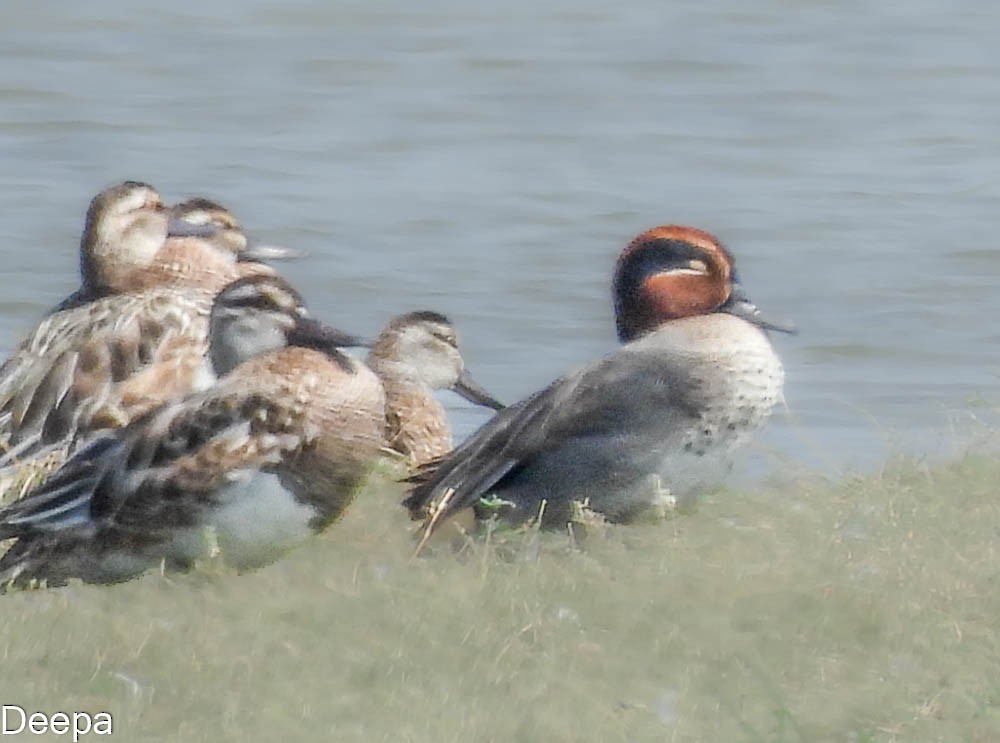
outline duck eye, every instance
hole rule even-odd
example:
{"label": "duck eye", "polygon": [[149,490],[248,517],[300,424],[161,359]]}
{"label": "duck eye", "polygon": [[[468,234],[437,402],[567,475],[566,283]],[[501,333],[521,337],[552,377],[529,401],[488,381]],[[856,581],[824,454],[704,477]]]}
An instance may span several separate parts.
{"label": "duck eye", "polygon": [[687,263],[687,268],[694,272],[701,273],[708,273],[708,267],[704,260],[696,259],[692,259]]}
{"label": "duck eye", "polygon": [[457,340],[455,335],[447,333],[443,333],[437,332],[438,333],[433,333],[434,337],[451,346],[457,347]]}

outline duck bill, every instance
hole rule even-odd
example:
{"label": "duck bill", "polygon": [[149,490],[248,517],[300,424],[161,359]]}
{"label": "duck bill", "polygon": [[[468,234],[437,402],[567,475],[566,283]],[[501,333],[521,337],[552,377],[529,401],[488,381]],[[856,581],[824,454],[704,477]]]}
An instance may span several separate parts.
{"label": "duck bill", "polygon": [[305,251],[279,245],[263,243],[248,238],[247,246],[238,253],[238,261],[245,262],[261,262],[295,260],[301,259],[306,255]]}
{"label": "duck bill", "polygon": [[499,402],[474,380],[467,370],[463,370],[453,388],[451,389],[465,399],[475,404],[491,408],[495,410],[501,410],[506,407],[503,403]]}
{"label": "duck bill", "polygon": [[347,333],[315,319],[307,317],[300,317],[294,328],[288,335],[288,341],[289,345],[326,351],[338,348],[359,347],[370,347],[372,342],[356,335]]}
{"label": "duck bill", "polygon": [[[264,243],[248,238],[246,246],[237,253],[237,260],[241,262],[259,262],[293,260],[300,259],[306,255],[305,251],[278,245]],[[171,238],[190,238],[213,239],[223,230],[218,225],[211,223],[196,224],[172,215],[168,218],[167,231],[167,236]]]}
{"label": "duck bill", "polygon": [[748,298],[739,284],[734,284],[730,297],[719,309],[719,311],[726,312],[764,329],[791,334],[796,334],[798,331],[794,324],[770,318],[763,314],[752,301]]}
{"label": "duck bill", "polygon": [[178,238],[192,237],[197,238],[212,238],[218,233],[218,227],[210,223],[196,224],[174,216],[169,216],[167,226],[167,236]]}

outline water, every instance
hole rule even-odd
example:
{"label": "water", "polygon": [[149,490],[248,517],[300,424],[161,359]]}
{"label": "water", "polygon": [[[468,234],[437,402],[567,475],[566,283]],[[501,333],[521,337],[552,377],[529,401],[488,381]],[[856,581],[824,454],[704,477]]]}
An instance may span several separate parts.
{"label": "water", "polygon": [[[41,313],[75,286],[76,246],[87,201],[98,189],[124,178],[149,180],[171,201],[194,193],[220,198],[258,235],[310,251],[309,259],[286,269],[317,313],[353,331],[372,333],[395,312],[426,307],[448,312],[461,330],[470,367],[487,387],[511,402],[615,345],[608,290],[614,255],[636,233],[657,223],[688,222],[719,234],[737,256],[746,290],[768,313],[796,320],[801,336],[775,339],[787,364],[789,416],[779,416],[762,440],[768,466],[872,467],[894,449],[939,454],[973,402],[996,399],[1000,261],[997,233],[1000,171],[999,10],[990,2],[833,3],[769,0],[671,8],[653,0],[617,4],[584,0],[495,4],[246,0],[207,3],[93,2],[52,5],[13,0],[0,7],[0,280],[0,346],[9,349]],[[467,435],[486,415],[452,401],[458,433]]]}

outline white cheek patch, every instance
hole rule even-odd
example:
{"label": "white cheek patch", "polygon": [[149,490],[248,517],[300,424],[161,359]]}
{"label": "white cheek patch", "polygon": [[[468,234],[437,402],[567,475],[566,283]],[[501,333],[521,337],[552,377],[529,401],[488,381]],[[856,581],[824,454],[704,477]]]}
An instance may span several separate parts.
{"label": "white cheek patch", "polygon": [[681,268],[676,268],[661,272],[665,275],[682,275],[703,276],[707,275],[707,271],[703,266],[702,269],[690,267],[685,267]]}

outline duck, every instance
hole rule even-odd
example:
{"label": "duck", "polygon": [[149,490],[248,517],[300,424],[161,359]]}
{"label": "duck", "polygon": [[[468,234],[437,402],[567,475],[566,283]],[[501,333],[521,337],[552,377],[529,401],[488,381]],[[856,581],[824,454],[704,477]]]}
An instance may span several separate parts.
{"label": "duck", "polygon": [[101,297],[127,290],[129,279],[137,268],[146,265],[161,248],[168,235],[169,214],[160,194],[153,186],[142,181],[128,180],[104,189],[92,198],[87,210],[79,248],[81,284],[77,290],[57,304],[50,314],[82,305]]}
{"label": "duck", "polygon": [[[77,302],[44,318],[0,368],[0,502],[12,500],[39,483],[70,454],[77,441],[99,428],[119,427],[154,407],[212,383],[204,372],[209,316],[215,294],[229,282],[242,277],[274,274],[273,268],[259,261],[234,217],[223,206],[200,197],[174,206],[166,220],[170,232],[157,233],[158,246],[144,262],[123,270],[131,279],[101,280],[104,287],[115,285],[115,293]],[[108,208],[99,200],[89,211],[83,244],[88,245],[103,242],[93,236],[109,232],[103,223]],[[84,275],[116,276],[117,253],[105,253],[111,265],[84,269]],[[154,200],[143,185],[132,185],[132,203],[137,203],[136,188],[148,203]],[[265,254],[273,259],[296,254],[268,245]],[[100,264],[100,251],[85,250],[85,265]],[[97,278],[85,282],[87,286],[98,286]],[[145,225],[147,214],[135,218]]]}
{"label": "duck", "polygon": [[494,518],[515,525],[533,522],[548,528],[563,528],[582,505],[609,522],[627,522],[661,504],[684,505],[727,474],[731,457],[765,421],[783,397],[784,369],[767,332],[794,332],[793,326],[767,319],[749,299],[737,277],[733,256],[714,235],[695,227],[666,224],[646,231],[631,240],[617,259],[612,286],[619,349],[560,378],[543,389],[500,412],[449,454],[417,474],[403,503],[413,518],[422,521],[421,546],[445,521],[471,508],[479,520]]}
{"label": "duck", "polygon": [[169,209],[171,217],[168,230],[169,237],[197,237],[214,242],[219,248],[230,251],[237,261],[256,262],[298,260],[305,256],[304,252],[287,246],[265,243],[248,236],[241,223],[230,210],[217,201],[203,196],[194,196],[179,202]]}
{"label": "duck", "polygon": [[397,456],[408,470],[415,471],[448,453],[452,448],[452,433],[445,410],[434,394],[434,390],[451,390],[474,404],[497,410],[503,409],[504,405],[479,384],[466,369],[455,328],[447,316],[431,310],[421,310],[399,315],[391,319],[375,339],[365,361],[381,380],[387,399],[385,446],[389,453]]}
{"label": "duck", "polygon": [[379,378],[362,362],[339,351],[340,332],[309,316],[298,292],[276,275],[255,275],[234,281],[219,293],[211,309],[208,358],[217,381],[207,389],[163,405],[119,428],[93,437],[37,490],[0,511],[0,539],[15,540],[0,560],[0,583],[6,586],[61,585],[72,579],[110,584],[132,578],[157,565],[178,570],[218,553],[240,571],[264,565],[335,521],[352,500],[383,443],[386,398]]}

